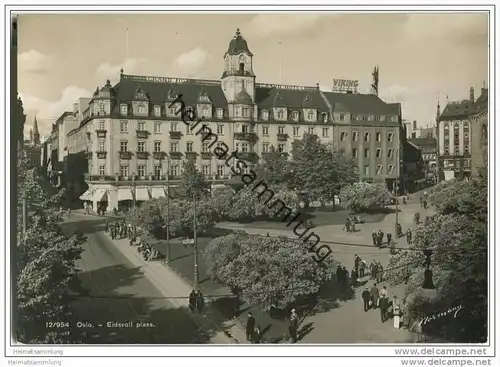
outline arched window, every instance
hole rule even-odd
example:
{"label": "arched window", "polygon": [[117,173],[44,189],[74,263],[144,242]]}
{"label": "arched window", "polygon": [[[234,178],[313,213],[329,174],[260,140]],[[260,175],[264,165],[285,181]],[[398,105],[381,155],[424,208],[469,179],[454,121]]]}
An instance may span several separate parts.
{"label": "arched window", "polygon": [[279,119],[283,119],[284,117],[284,111],[280,110],[278,113],[278,117]]}
{"label": "arched window", "polygon": [[328,120],[328,114],[327,113],[323,113],[322,115],[323,117],[323,122],[327,122]]}
{"label": "arched window", "polygon": [[239,63],[239,72],[242,73],[244,72],[244,63]]}
{"label": "arched window", "polygon": [[299,113],[296,111],[294,111],[293,114],[293,120],[297,121],[299,117]]}

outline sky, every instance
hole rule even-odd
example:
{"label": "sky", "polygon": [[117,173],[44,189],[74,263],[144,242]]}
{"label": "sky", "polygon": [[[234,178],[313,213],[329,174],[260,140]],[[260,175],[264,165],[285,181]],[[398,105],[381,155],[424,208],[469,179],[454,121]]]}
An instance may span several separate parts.
{"label": "sky", "polygon": [[331,90],[335,78],[359,80],[358,92],[369,92],[374,65],[379,65],[379,96],[385,101],[402,103],[403,118],[424,127],[434,123],[438,98],[443,109],[448,96],[449,101],[468,99],[470,86],[475,87],[476,99],[488,75],[488,14],[338,14],[332,13],[242,14],[63,14],[24,14],[18,18],[18,88],[27,116],[25,134],[32,126],[36,114],[41,136],[49,135],[51,124],[64,112],[72,109],[73,102],[80,97],[89,97],[96,88],[104,85],[107,78],[116,83],[122,66],[125,74],[210,79],[220,79],[223,69],[223,56],[238,27],[253,54],[253,66],[258,82],[265,83],[313,86],[319,83],[322,90]]}

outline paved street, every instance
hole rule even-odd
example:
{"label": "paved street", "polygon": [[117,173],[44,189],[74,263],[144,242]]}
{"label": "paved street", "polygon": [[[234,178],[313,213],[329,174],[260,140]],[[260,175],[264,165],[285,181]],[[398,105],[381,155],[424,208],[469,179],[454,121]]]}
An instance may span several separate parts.
{"label": "paved street", "polygon": [[[361,295],[364,288],[359,286],[350,300],[338,300],[335,307],[331,307],[328,311],[320,312],[307,317],[303,324],[312,323],[312,331],[308,333],[302,338],[301,343],[406,343],[414,341],[414,334],[402,329],[393,329],[392,319],[383,324],[381,323],[379,310],[364,313]],[[354,233],[348,233],[342,230],[343,225],[328,225],[314,228],[315,233],[319,235],[322,240],[350,244],[372,245],[371,232],[380,229],[385,233],[390,232],[394,233],[395,213],[390,213],[379,223],[365,223],[357,226],[358,232]],[[380,261],[386,269],[390,257],[388,248],[379,249],[372,247],[348,246],[340,244],[329,244],[333,252],[330,256],[334,257],[350,270],[353,266],[354,254],[356,253],[369,264],[373,260]],[[420,212],[422,221],[428,215],[434,214],[432,207],[425,210],[420,207],[419,199],[420,193],[412,195],[412,199],[407,205],[402,205],[398,217],[404,232],[408,228],[414,228],[413,218],[416,212]],[[253,228],[245,228],[235,223],[222,223],[221,228],[242,229],[250,233],[261,234],[268,232],[272,236],[281,235],[295,237],[292,231],[272,230]],[[394,289],[387,285],[390,297],[396,295],[402,300],[404,293],[404,285]],[[397,242],[397,247],[404,248],[408,246],[405,239],[401,238]],[[372,286],[373,282],[369,281],[366,286]]]}
{"label": "paved street", "polygon": [[[89,298],[82,298],[74,302],[75,311],[79,321],[93,323],[94,328],[83,327],[76,330],[85,333],[89,343],[200,343],[208,342],[210,335],[203,334],[192,320],[188,310],[178,308],[170,301],[165,299],[161,291],[149,280],[145,277],[140,268],[131,263],[116,247],[103,232],[98,231],[101,220],[91,217],[77,216],[73,215],[72,221],[64,224],[65,230],[69,232],[77,229],[83,231],[87,237],[82,258],[78,263],[82,271],[80,277],[84,287],[90,290]],[[106,322],[132,322],[132,327],[106,328]],[[137,328],[137,323],[145,323]]]}

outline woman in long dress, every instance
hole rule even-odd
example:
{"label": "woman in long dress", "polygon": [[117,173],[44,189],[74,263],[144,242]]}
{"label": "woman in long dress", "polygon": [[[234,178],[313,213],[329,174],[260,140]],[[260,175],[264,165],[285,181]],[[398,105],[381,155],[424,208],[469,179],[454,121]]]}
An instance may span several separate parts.
{"label": "woman in long dress", "polygon": [[408,306],[406,300],[403,300],[402,310],[403,316],[403,327],[407,329],[409,328],[409,324],[410,322],[409,317],[409,313]]}
{"label": "woman in long dress", "polygon": [[399,300],[396,295],[393,298],[393,316],[394,328],[399,329],[400,327],[400,305]]}

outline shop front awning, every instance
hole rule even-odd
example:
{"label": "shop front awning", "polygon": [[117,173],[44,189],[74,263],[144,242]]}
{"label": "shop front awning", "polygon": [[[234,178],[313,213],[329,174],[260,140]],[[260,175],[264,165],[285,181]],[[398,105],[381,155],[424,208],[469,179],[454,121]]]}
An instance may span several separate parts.
{"label": "shop front awning", "polygon": [[107,201],[107,190],[103,189],[97,189],[93,194],[92,198],[94,202],[95,201],[99,202],[102,201]]}
{"label": "shop front awning", "polygon": [[117,201],[120,201],[133,200],[131,188],[118,188],[117,195]]}
{"label": "shop front awning", "polygon": [[147,188],[138,188],[135,190],[136,200],[139,201],[147,201],[150,199],[149,192]]}
{"label": "shop front awning", "polygon": [[159,198],[166,197],[165,191],[164,188],[160,187],[153,187],[151,190],[151,194],[152,198],[156,198],[155,199]]}
{"label": "shop front awning", "polygon": [[89,188],[87,191],[82,194],[79,198],[84,201],[91,200],[92,198],[93,190]]}

